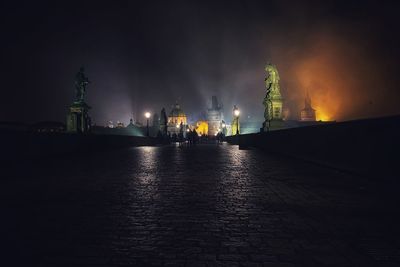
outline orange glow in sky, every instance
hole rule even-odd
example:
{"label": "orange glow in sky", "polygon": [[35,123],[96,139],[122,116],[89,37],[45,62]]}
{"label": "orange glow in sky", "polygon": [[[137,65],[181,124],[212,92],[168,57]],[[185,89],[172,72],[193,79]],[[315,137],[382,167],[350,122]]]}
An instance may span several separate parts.
{"label": "orange glow in sky", "polygon": [[388,88],[381,74],[381,67],[371,64],[373,59],[366,53],[362,46],[333,34],[319,33],[310,37],[309,45],[291,50],[286,47],[277,47],[273,52],[274,57],[278,60],[277,65],[281,75],[281,81],[286,103],[289,107],[291,116],[295,119],[300,110],[304,107],[304,101],[307,90],[311,98],[312,107],[316,110],[316,119],[325,121],[329,120],[341,121],[373,116],[389,113],[391,106],[381,104],[387,102]]}

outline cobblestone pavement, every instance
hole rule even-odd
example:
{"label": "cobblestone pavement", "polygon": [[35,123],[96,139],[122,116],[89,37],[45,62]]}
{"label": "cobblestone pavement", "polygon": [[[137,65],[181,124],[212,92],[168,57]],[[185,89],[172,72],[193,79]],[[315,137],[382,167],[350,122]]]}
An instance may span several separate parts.
{"label": "cobblestone pavement", "polygon": [[399,213],[395,194],[387,193],[383,187],[358,177],[303,162],[262,153],[256,150],[238,150],[237,146],[223,145],[199,145],[195,147],[181,148],[173,146],[159,147],[142,147],[88,156],[33,161],[4,166],[1,190],[2,215],[1,234],[6,248],[1,250],[9,262],[6,266],[144,266],[159,265],[182,266],[400,266]]}

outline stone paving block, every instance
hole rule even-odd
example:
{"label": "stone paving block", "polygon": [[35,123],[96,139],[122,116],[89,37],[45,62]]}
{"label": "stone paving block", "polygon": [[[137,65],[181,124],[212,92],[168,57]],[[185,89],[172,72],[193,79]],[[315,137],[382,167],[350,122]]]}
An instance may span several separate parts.
{"label": "stone paving block", "polygon": [[[23,163],[23,168],[12,168],[12,179],[1,185],[2,195],[2,237],[11,248],[9,254],[17,266],[31,266],[42,260],[43,266],[207,266],[281,266],[399,266],[400,212],[397,206],[399,197],[387,194],[383,185],[349,174],[291,159],[266,154],[256,150],[239,150],[234,146],[223,145],[219,146],[200,145],[193,148],[161,147],[141,147],[93,155],[87,158],[56,158]],[[23,250],[28,254],[21,256]]]}

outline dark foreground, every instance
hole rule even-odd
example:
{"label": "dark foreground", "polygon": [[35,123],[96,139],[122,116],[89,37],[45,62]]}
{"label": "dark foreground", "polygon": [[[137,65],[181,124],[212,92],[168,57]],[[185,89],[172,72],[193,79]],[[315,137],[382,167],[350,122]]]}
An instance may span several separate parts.
{"label": "dark foreground", "polygon": [[4,166],[1,184],[1,233],[5,266],[121,266],[162,265],[217,266],[400,266],[400,220],[396,187],[373,181],[303,162],[265,154],[255,150],[238,150],[236,146],[200,145],[192,148],[164,147],[141,147],[87,156],[21,162]]}

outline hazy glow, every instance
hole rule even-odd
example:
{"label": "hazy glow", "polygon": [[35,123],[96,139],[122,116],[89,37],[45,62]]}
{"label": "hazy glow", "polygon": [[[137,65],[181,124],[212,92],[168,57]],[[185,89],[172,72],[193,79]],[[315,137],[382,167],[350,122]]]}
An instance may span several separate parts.
{"label": "hazy glow", "polygon": [[[325,121],[330,120],[347,120],[387,113],[393,105],[383,105],[377,103],[384,103],[383,99],[389,100],[386,96],[389,88],[384,84],[380,66],[372,64],[377,60],[368,56],[363,46],[359,46],[355,40],[347,39],[335,33],[324,32],[317,32],[309,36],[309,41],[289,53],[283,51],[288,47],[276,47],[273,52],[276,63],[280,72],[284,98],[284,106],[290,110],[290,119],[295,119],[299,117],[301,108],[303,108],[306,91],[310,94],[312,106],[316,111],[316,119]],[[380,85],[378,89],[375,85]]]}
{"label": "hazy glow", "polygon": [[335,119],[327,114],[325,114],[322,112],[318,112],[317,110],[316,115],[316,120],[319,121],[332,121]]}
{"label": "hazy glow", "polygon": [[340,85],[339,80],[337,80],[337,75],[340,75],[340,70],[335,70],[335,63],[329,54],[322,54],[317,57],[312,57],[308,59],[305,59],[299,68],[296,73],[300,84],[304,91],[309,90],[311,98],[312,106],[316,111],[316,119],[324,121],[334,120],[339,116],[342,111],[341,108],[346,96],[345,92],[342,90],[349,85]]}
{"label": "hazy glow", "polygon": [[145,116],[148,120],[151,116],[151,113],[149,112],[145,112]]}
{"label": "hazy glow", "polygon": [[[263,121],[264,107],[262,102],[266,92],[264,66],[269,61],[278,67],[286,120],[298,119],[304,102],[305,90],[309,91],[319,118],[343,120],[400,113],[400,97],[398,67],[400,57],[398,35],[394,32],[397,25],[398,1],[387,1],[383,4],[364,0],[361,5],[353,1],[234,1],[227,4],[222,1],[156,1],[128,1],[123,5],[95,4],[82,0],[78,9],[74,4],[55,9],[52,5],[22,4],[17,1],[4,1],[2,38],[8,42],[1,42],[3,54],[0,64],[6,71],[1,72],[4,88],[11,88],[18,80],[18,90],[5,90],[0,102],[0,121],[25,121],[29,123],[46,120],[65,121],[66,107],[74,100],[74,76],[81,64],[86,65],[86,74],[93,83],[88,87],[86,101],[92,107],[90,114],[93,124],[104,125],[111,120],[128,124],[131,117],[137,122],[145,122],[144,112],[159,113],[164,106],[168,116],[172,104],[178,100],[184,104],[186,113],[192,122],[204,119],[203,113],[208,107],[212,95],[216,95],[225,108],[224,113],[228,122],[233,115],[231,107],[235,104],[240,106],[242,120]],[[33,29],[35,34],[26,34],[25,25]],[[48,18],[56,23],[45,23],[39,18]],[[181,122],[169,121],[172,127]],[[57,33],[54,29],[60,29],[64,34]],[[73,33],[74,38],[65,38]]]}
{"label": "hazy glow", "polygon": [[235,111],[234,109],[234,114],[237,118],[240,114],[240,111],[237,109]]}

